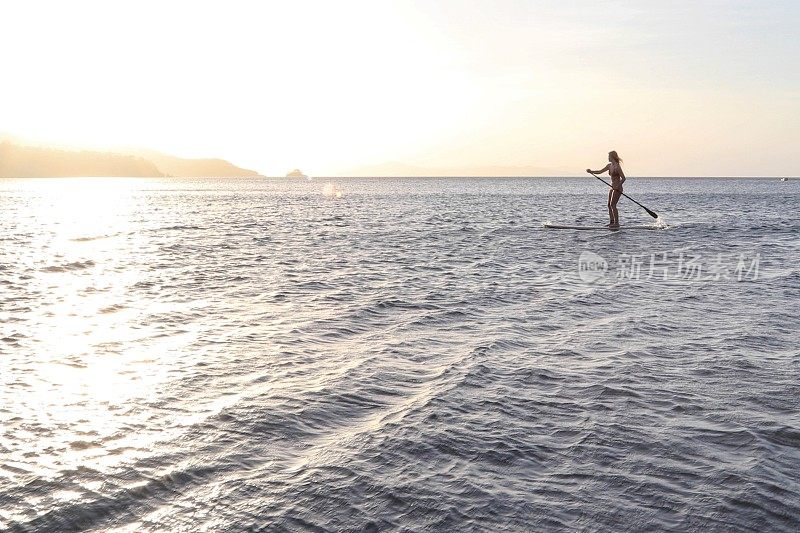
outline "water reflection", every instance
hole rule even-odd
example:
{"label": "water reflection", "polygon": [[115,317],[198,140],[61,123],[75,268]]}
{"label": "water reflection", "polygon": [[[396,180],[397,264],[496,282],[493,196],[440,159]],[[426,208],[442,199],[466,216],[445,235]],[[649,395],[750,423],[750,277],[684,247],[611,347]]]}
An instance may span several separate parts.
{"label": "water reflection", "polygon": [[133,229],[133,218],[147,199],[141,193],[141,182],[125,179],[45,179],[25,181],[25,196],[7,193],[2,196],[3,208],[13,214],[15,242],[5,248],[3,262],[16,265],[4,279],[7,290],[1,311],[5,329],[5,345],[0,363],[0,417],[4,421],[0,442],[8,465],[15,466],[17,475],[51,476],[62,470],[85,465],[100,468],[126,460],[126,453],[108,453],[110,448],[134,450],[146,445],[138,434],[125,431],[143,417],[131,411],[132,400],[153,397],[167,378],[166,367],[159,359],[180,352],[190,332],[156,341],[156,326],[146,324],[146,314],[153,311],[132,295],[130,289],[149,275],[139,255],[148,236]]}

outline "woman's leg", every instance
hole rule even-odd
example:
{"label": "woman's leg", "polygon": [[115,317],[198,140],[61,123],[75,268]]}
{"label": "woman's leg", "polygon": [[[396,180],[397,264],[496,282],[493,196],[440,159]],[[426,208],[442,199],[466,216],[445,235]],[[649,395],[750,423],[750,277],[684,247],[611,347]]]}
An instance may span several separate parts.
{"label": "woman's leg", "polygon": [[614,213],[612,206],[612,202],[614,190],[609,190],[608,197],[607,206],[609,214],[610,220],[610,224],[613,224],[615,220]]}
{"label": "woman's leg", "polygon": [[619,217],[617,208],[617,204],[621,196],[621,191],[612,190],[610,196],[610,211],[612,219],[612,224],[619,224]]}

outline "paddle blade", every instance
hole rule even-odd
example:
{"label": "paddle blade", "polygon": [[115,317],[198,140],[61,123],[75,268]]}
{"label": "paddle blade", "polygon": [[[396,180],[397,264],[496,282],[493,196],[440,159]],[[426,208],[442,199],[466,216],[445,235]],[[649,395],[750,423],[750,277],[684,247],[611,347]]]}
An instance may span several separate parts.
{"label": "paddle blade", "polygon": [[645,208],[645,209],[650,216],[655,219],[659,218],[658,217],[658,215],[654,212],[647,208]]}

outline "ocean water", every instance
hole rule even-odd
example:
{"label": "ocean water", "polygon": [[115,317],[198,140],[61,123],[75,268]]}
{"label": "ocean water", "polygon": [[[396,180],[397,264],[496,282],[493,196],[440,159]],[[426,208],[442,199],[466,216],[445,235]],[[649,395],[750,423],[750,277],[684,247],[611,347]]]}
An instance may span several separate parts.
{"label": "ocean water", "polygon": [[[797,531],[800,526],[800,318],[800,181],[729,179],[630,179],[625,191],[663,216],[667,229],[606,231],[545,230],[542,222],[601,224],[606,222],[604,185],[587,179],[341,179],[332,187],[321,180],[0,180],[0,531],[464,531],[653,530]],[[622,224],[651,224],[645,211],[623,198],[620,202]]]}

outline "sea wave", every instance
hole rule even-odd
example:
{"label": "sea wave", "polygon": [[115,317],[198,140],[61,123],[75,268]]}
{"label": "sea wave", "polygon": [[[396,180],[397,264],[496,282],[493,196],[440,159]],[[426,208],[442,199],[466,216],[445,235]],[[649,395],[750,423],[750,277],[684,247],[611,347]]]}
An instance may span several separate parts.
{"label": "sea wave", "polygon": [[[601,223],[605,197],[582,180],[349,180],[341,181],[346,198],[324,198],[314,182],[204,180],[145,185],[114,217],[129,239],[80,227],[78,240],[64,242],[65,223],[21,182],[12,195],[0,194],[8,234],[1,255],[0,418],[0,529],[12,531],[136,530],[419,531],[675,530],[794,531],[800,527],[800,505],[797,500],[800,436],[797,333],[797,204],[800,192],[790,184],[775,193],[758,181],[634,181],[632,187],[671,222],[668,231],[598,233],[546,230],[541,221]],[[612,262],[624,256],[693,251],[712,258],[761,253],[762,276],[745,281],[635,278],[588,282],[579,275],[579,256],[586,250]],[[623,222],[649,223],[633,204],[621,204]],[[758,220],[740,216],[743,197],[761,214]]]}

